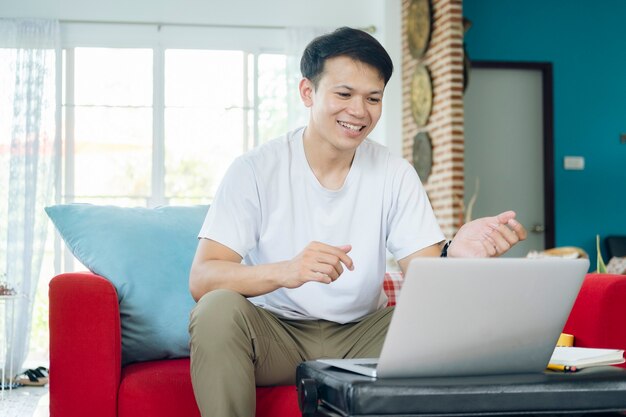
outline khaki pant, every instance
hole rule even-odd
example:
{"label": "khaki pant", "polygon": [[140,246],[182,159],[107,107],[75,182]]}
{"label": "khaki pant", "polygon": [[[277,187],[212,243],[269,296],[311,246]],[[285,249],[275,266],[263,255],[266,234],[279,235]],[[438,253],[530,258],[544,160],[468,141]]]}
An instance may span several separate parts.
{"label": "khaki pant", "polygon": [[191,337],[191,374],[195,397],[203,417],[251,417],[255,415],[255,386],[286,385],[295,383],[295,368],[303,361],[321,358],[354,358],[379,356],[392,313],[393,308],[385,308],[368,316],[359,322],[342,325],[324,320],[312,321],[284,320],[265,310],[254,305],[241,295],[230,290],[216,290],[204,295],[192,311],[189,329]]}

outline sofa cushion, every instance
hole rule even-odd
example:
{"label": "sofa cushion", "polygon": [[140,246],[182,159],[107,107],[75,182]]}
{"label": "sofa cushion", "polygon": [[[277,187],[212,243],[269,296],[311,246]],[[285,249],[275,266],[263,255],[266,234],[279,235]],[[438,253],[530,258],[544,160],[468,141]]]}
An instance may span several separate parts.
{"label": "sofa cushion", "polygon": [[383,289],[388,299],[387,306],[395,306],[401,290],[403,282],[403,276],[402,272],[396,271],[386,272],[384,278]]}
{"label": "sofa cushion", "polygon": [[617,274],[626,275],[626,257],[619,257],[615,256],[611,258],[606,266],[607,270],[607,273],[612,274]]}
{"label": "sofa cushion", "polygon": [[200,417],[200,413],[195,400],[191,382],[189,358],[172,360],[151,361],[147,362],[132,364],[123,368],[118,397],[118,417],[155,416],[175,416]]}
{"label": "sofa cushion", "polygon": [[[154,361],[129,365],[123,369],[119,393],[118,416],[123,417],[147,416],[156,417],[168,417],[172,416],[201,417],[195,401],[190,374],[190,359],[177,359],[179,360]],[[275,386],[271,387],[256,387],[256,398],[257,408],[256,417],[291,417],[300,416],[295,386]]]}
{"label": "sofa cushion", "polygon": [[81,263],[93,272],[110,280],[116,288],[120,305],[123,363],[189,356],[188,315],[195,303],[190,294],[188,284],[188,275],[197,244],[197,236],[209,206],[142,208],[129,208],[83,204],[71,204],[47,207],[46,211],[71,251]]}

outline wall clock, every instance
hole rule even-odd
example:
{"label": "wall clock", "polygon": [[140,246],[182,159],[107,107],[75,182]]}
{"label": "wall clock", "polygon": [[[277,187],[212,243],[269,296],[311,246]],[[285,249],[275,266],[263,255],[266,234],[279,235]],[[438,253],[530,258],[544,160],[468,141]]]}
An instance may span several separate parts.
{"label": "wall clock", "polygon": [[423,65],[416,66],[416,68],[411,81],[410,96],[412,114],[415,121],[418,126],[424,126],[428,120],[432,107],[433,95],[431,78],[427,68]]}
{"label": "wall clock", "polygon": [[419,177],[421,182],[425,184],[431,172],[432,166],[432,145],[431,140],[427,132],[420,132],[414,137],[413,144],[413,164]]}
{"label": "wall clock", "polygon": [[412,56],[416,59],[421,58],[427,49],[430,38],[431,28],[431,9],[430,0],[411,0],[408,11],[407,22],[407,37],[409,49]]}

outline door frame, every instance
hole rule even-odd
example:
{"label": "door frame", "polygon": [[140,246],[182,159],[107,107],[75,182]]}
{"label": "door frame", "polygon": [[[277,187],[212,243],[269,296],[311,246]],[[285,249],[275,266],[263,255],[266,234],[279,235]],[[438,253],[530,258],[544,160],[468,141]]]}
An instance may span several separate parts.
{"label": "door frame", "polygon": [[[540,71],[542,80],[543,128],[543,177],[544,199],[544,244],[546,249],[555,247],[554,190],[554,112],[553,89],[553,72],[552,63],[548,62],[523,62],[491,61],[481,60],[479,61],[471,61],[471,68],[496,69],[508,69],[535,70]],[[471,72],[469,82],[471,83]]]}

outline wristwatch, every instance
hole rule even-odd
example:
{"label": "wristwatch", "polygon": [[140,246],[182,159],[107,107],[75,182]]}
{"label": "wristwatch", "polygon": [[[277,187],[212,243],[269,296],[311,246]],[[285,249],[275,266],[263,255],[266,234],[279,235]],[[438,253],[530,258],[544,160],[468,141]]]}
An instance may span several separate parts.
{"label": "wristwatch", "polygon": [[447,256],[448,249],[452,241],[453,240],[448,240],[444,245],[441,251],[440,257],[444,258],[448,257]]}

